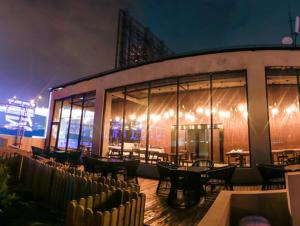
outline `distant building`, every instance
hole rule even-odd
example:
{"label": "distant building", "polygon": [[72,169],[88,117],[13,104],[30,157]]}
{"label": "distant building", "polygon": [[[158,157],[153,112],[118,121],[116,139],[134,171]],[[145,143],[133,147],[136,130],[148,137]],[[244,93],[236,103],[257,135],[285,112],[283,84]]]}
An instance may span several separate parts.
{"label": "distant building", "polygon": [[132,17],[131,17],[127,11],[121,10],[119,12],[118,26],[116,55],[115,64],[115,68],[122,68],[155,60],[172,55],[175,53],[167,47],[164,42],[155,36],[149,29],[150,28],[145,27]]}

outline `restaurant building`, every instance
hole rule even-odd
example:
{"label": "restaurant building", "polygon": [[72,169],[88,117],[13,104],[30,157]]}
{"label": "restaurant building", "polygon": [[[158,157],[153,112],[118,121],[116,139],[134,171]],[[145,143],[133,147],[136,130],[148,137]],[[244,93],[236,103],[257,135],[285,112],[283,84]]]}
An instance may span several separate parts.
{"label": "restaurant building", "polygon": [[276,163],[278,154],[287,149],[300,150],[300,139],[299,83],[300,49],[287,47],[255,47],[246,48],[206,51],[185,55],[180,55],[144,64],[109,71],[90,76],[55,87],[51,89],[50,113],[46,145],[65,150],[87,149],[96,155],[107,156],[109,152],[117,150],[122,154],[135,150],[139,153],[144,153],[146,163],[151,163],[154,153],[161,157],[166,155],[178,164],[184,153],[193,153],[193,157],[211,159],[215,163],[234,163],[237,159],[237,155],[243,157],[233,179],[240,182],[258,182],[259,175],[255,167],[257,163]]}

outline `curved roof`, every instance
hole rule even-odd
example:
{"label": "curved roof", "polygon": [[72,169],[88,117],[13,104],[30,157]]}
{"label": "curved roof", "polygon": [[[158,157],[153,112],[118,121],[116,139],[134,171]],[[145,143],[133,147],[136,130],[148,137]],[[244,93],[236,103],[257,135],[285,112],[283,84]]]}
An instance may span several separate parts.
{"label": "curved roof", "polygon": [[139,64],[134,65],[129,67],[113,69],[90,75],[65,83],[49,88],[50,91],[52,91],[59,88],[63,88],[72,85],[85,81],[104,76],[117,72],[141,66],[159,62],[175,59],[180,58],[189,57],[193,56],[204,55],[220,53],[232,52],[251,51],[273,50],[300,50],[300,48],[298,45],[297,47],[280,45],[254,45],[252,46],[239,46],[231,47],[220,49],[221,48],[212,49],[208,49],[197,51],[190,52],[186,53],[177,54],[163,58]]}

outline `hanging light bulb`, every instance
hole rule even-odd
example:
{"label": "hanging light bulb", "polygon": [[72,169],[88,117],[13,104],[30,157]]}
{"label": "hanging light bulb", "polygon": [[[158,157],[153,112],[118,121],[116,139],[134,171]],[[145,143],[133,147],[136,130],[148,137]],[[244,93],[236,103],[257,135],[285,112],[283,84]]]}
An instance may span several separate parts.
{"label": "hanging light bulb", "polygon": [[174,110],[172,109],[170,109],[169,112],[170,117],[173,117],[174,115]]}
{"label": "hanging light bulb", "polygon": [[167,119],[171,116],[170,115],[169,112],[165,112],[164,114],[164,118]]}
{"label": "hanging light bulb", "polygon": [[276,108],[272,108],[271,112],[273,116],[277,115],[279,112],[278,108],[274,107]]}
{"label": "hanging light bulb", "polygon": [[204,111],[205,110],[201,107],[198,107],[196,110],[196,111],[198,114],[202,114]]}
{"label": "hanging light bulb", "polygon": [[246,109],[244,105],[242,104],[241,103],[238,107],[238,109],[240,112],[244,112]]}
{"label": "hanging light bulb", "polygon": [[131,114],[129,117],[130,120],[135,120],[136,119],[136,115],[135,114]]}
{"label": "hanging light bulb", "polygon": [[225,118],[230,118],[231,114],[230,111],[226,111],[225,114]]}
{"label": "hanging light bulb", "polygon": [[205,114],[206,116],[210,116],[210,110],[209,109],[205,109]]}

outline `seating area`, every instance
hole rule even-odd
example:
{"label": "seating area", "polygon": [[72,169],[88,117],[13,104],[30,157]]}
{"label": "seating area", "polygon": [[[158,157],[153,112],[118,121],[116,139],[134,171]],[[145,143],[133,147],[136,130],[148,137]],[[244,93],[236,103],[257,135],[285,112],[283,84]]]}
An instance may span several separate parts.
{"label": "seating area", "polygon": [[[81,224],[85,222],[91,225],[123,225],[125,221],[135,225],[152,225],[152,219],[158,222],[160,220],[150,214],[156,211],[153,202],[163,206],[158,209],[176,214],[185,222],[190,222],[192,216],[201,225],[201,219],[206,220],[206,213],[224,191],[236,192],[246,186],[236,186],[233,182],[233,177],[238,164],[225,165],[215,164],[210,160],[204,159],[195,159],[191,162],[177,165],[169,161],[159,161],[155,163],[159,176],[158,180],[153,180],[152,189],[147,188],[150,179],[137,178],[137,170],[140,164],[145,164],[133,156],[115,157],[104,157],[84,155],[78,151],[72,153],[47,151],[32,146],[32,157],[22,157],[18,154],[3,158],[12,165],[19,174],[15,175],[23,185],[24,191],[31,193],[34,199],[49,203],[53,208],[66,210],[65,223],[69,226]],[[261,176],[263,183],[252,188],[257,191],[262,190],[276,190],[286,188],[285,173],[298,170],[298,165],[290,162],[286,165],[268,164],[257,164],[256,168]],[[232,212],[238,221],[234,221],[233,225],[238,225],[237,222],[249,215],[239,212]],[[231,195],[232,200],[237,200],[235,195]],[[163,211],[158,215],[163,218]],[[145,190],[145,195],[139,192]],[[183,216],[187,212],[190,216]],[[242,191],[236,194],[244,194]],[[250,200],[249,196],[244,200]],[[268,214],[266,219],[270,220]],[[245,223],[249,218],[243,220]],[[237,202],[232,201],[233,205]]]}

